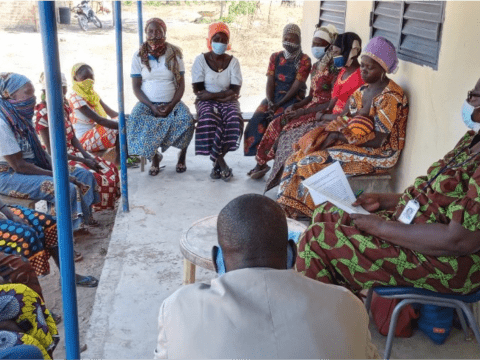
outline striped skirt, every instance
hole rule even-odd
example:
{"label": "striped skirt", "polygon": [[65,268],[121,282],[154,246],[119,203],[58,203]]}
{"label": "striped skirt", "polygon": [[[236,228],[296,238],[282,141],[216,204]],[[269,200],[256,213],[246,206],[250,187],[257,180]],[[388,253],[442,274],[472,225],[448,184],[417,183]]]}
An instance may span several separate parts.
{"label": "striped skirt", "polygon": [[238,101],[223,103],[209,100],[207,101],[201,101],[197,103],[198,122],[197,126],[195,139],[196,155],[209,155],[211,160],[215,162],[219,156],[238,149],[243,131],[244,124]]}

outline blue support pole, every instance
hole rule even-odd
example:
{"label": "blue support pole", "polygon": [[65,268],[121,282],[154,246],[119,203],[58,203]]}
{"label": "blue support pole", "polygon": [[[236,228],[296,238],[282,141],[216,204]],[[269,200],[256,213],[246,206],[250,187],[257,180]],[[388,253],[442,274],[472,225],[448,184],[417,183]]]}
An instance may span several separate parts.
{"label": "blue support pole", "polygon": [[67,155],[65,125],[64,121],[63,94],[61,83],[61,78],[55,9],[55,3],[51,1],[39,1],[39,15],[42,40],[46,86],[48,114],[50,126],[49,131],[51,141],[53,170],[54,177],[55,203],[57,218],[58,239],[61,270],[61,282],[65,330],[66,359],[80,359],[78,316],[76,296],[76,290],[74,256],[70,200],[70,186],[67,162]]}
{"label": "blue support pole", "polygon": [[118,95],[119,117],[120,146],[121,164],[121,186],[123,206],[123,212],[129,212],[128,194],[127,162],[127,155],[126,124],[124,106],[124,93],[123,70],[122,38],[121,1],[115,1],[114,5],[115,19],[116,52],[117,70],[117,85]]}
{"label": "blue support pole", "polygon": [[137,1],[138,29],[139,39],[140,47],[143,43],[143,16],[142,5],[142,1]]}

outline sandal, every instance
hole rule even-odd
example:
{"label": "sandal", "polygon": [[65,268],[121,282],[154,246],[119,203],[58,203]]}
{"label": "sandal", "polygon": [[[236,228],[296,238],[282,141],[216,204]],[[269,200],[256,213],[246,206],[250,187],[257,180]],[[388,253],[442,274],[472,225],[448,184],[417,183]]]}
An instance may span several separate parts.
{"label": "sandal", "polygon": [[182,173],[186,171],[187,169],[186,165],[185,164],[177,163],[176,168],[176,172],[178,173]]}
{"label": "sandal", "polygon": [[78,286],[85,287],[91,287],[89,288],[97,287],[99,282],[95,277],[91,276],[83,276],[81,279],[76,281],[76,285]]}
{"label": "sandal", "polygon": [[231,168],[226,169],[228,170],[224,170],[220,172],[221,178],[222,180],[226,182],[230,181],[230,180],[233,176],[233,172]]}
{"label": "sandal", "polygon": [[215,180],[221,179],[221,171],[220,167],[214,167],[211,172],[210,177],[211,178]]}
{"label": "sandal", "polygon": [[79,252],[75,250],[74,251],[74,262],[81,262],[79,261],[83,260],[83,255]]}
{"label": "sandal", "polygon": [[270,166],[266,165],[266,167],[261,170],[256,171],[251,174],[250,177],[253,179],[257,180],[263,178],[266,174],[271,168]]}
{"label": "sandal", "polygon": [[151,166],[150,170],[149,171],[149,175],[153,176],[157,176],[159,174],[160,170],[160,168],[155,166]]}
{"label": "sandal", "polygon": [[59,325],[62,321],[62,316],[51,311],[50,312],[50,313],[56,325]]}

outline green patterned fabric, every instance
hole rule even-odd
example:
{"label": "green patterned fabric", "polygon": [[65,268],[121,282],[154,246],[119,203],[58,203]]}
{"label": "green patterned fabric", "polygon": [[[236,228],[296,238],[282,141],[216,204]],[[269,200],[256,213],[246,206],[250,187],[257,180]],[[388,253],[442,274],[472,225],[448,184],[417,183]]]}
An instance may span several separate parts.
{"label": "green patterned fabric", "polygon": [[[480,252],[465,256],[445,256],[439,257],[429,256],[392,244],[358,230],[348,214],[329,203],[317,207],[314,213],[312,223],[300,240],[297,261],[297,270],[314,279],[324,282],[343,285],[355,291],[381,285],[388,286],[411,286],[439,292],[449,292],[467,294],[480,289]],[[441,223],[448,224],[451,220],[459,223],[466,229],[472,231],[480,231],[480,155],[463,164],[471,157],[468,146],[472,141],[475,134],[469,131],[451,152],[430,167],[426,176],[418,177],[412,186],[406,189],[394,211],[383,211],[376,213],[389,221],[396,221],[409,200],[416,198],[421,206],[412,223],[417,224]],[[426,184],[456,155],[458,156],[447,169],[433,181],[430,187],[423,191]]]}

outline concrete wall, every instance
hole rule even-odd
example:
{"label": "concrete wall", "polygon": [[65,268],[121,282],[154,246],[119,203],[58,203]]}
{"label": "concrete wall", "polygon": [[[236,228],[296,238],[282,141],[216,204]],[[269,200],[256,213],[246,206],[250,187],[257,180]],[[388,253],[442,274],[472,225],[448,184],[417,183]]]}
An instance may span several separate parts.
{"label": "concrete wall", "polygon": [[[480,76],[478,61],[480,57],[480,48],[478,44],[480,37],[480,1],[447,1],[446,5],[438,70],[403,61],[401,61],[398,73],[391,76],[408,94],[410,109],[407,130],[406,146],[395,171],[396,190],[400,191],[412,183],[415,177],[425,173],[429,165],[442,156],[455,145],[461,136],[467,131],[461,120],[460,110],[468,90],[472,89]],[[370,33],[369,22],[369,14],[372,9],[372,1],[348,1],[346,17],[346,31],[356,32],[362,39],[365,45],[368,41]],[[318,21],[319,1],[306,1],[304,5],[304,16],[302,26],[303,37],[302,46],[309,53],[314,26]]]}
{"label": "concrete wall", "polygon": [[37,31],[38,18],[37,3],[36,1],[2,1],[0,4],[0,29],[5,30],[23,29],[32,31]]}

